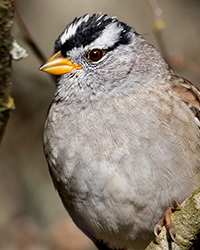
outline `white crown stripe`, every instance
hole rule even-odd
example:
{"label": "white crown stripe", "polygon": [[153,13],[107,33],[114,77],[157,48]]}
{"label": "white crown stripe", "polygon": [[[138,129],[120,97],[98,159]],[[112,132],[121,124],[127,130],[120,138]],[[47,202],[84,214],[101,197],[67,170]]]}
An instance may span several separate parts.
{"label": "white crown stripe", "polygon": [[86,15],[78,20],[76,23],[72,23],[68,28],[69,29],[65,29],[64,33],[61,35],[60,39],[62,44],[64,44],[66,41],[67,40],[73,36],[75,35],[77,29],[81,24],[83,22],[87,22],[90,16],[88,13],[87,15]]}
{"label": "white crown stripe", "polygon": [[89,49],[95,48],[106,49],[110,51],[121,44],[127,44],[130,42],[130,38],[129,33],[132,30],[131,34],[134,30],[124,23],[119,22],[115,17],[110,18],[106,15],[94,14],[91,16],[88,14],[83,17],[79,18],[75,18],[70,24],[68,24],[64,31],[57,40],[55,44],[56,50],[62,49],[62,53],[67,53],[65,52],[70,51],[74,48],[78,48],[81,47]]}
{"label": "white crown stripe", "polygon": [[[119,35],[120,33],[123,29],[123,27],[118,25],[116,22],[112,22],[114,23],[109,24],[97,39],[90,44],[90,47],[95,47],[95,46],[99,47],[104,48],[112,47],[119,39]],[[77,29],[81,24],[81,23],[85,21],[86,22],[88,21],[89,15],[87,15],[83,18],[82,18],[76,23],[71,24],[64,32],[61,36],[60,39],[62,44],[63,44],[73,36],[76,34]],[[98,22],[97,26],[101,24],[101,21]]]}

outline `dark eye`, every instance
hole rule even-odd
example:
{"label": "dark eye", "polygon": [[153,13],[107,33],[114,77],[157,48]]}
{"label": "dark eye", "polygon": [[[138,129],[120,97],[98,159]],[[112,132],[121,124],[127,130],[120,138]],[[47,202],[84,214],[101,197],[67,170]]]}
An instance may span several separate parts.
{"label": "dark eye", "polygon": [[100,49],[95,49],[91,50],[88,54],[88,59],[89,59],[94,62],[96,62],[100,60],[103,56],[104,54],[102,50]]}

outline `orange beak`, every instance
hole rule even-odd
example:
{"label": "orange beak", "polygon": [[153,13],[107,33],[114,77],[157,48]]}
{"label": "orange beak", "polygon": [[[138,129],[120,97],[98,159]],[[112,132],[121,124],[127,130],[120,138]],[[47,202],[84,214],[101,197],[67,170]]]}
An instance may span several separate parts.
{"label": "orange beak", "polygon": [[39,68],[39,70],[44,71],[51,74],[58,75],[64,74],[66,73],[70,73],[75,69],[81,69],[82,67],[81,65],[77,65],[73,63],[73,62],[66,58],[61,54],[61,51],[60,51],[55,54],[44,64]]}

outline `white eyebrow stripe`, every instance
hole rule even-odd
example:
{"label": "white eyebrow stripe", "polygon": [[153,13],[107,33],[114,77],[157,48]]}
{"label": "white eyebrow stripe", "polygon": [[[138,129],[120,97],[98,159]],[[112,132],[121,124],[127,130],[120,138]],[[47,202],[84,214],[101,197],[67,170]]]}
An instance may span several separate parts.
{"label": "white eyebrow stripe", "polygon": [[77,29],[81,24],[83,22],[87,22],[90,16],[88,13],[87,15],[82,18],[75,23],[76,24],[72,24],[67,28],[69,29],[65,29],[64,33],[61,35],[60,40],[63,45],[70,37],[71,37],[75,35]]}
{"label": "white eyebrow stripe", "polygon": [[121,31],[123,30],[123,27],[118,25],[118,23],[116,22],[109,24],[101,34],[98,38],[89,45],[90,48],[96,48],[94,47],[105,49],[111,47],[117,42],[119,41]]}

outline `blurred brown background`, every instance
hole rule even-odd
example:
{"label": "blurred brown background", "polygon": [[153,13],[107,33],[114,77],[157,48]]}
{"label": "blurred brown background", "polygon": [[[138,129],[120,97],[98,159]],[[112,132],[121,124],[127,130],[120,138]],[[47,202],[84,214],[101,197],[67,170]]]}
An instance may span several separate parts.
{"label": "blurred brown background", "polygon": [[[37,69],[41,64],[32,51],[23,40],[19,26],[15,20],[13,34],[19,44],[25,48],[29,54],[27,58],[13,63],[13,80],[12,96],[15,101],[16,109],[12,112],[0,150],[0,249],[11,250],[53,249],[64,250],[95,249],[92,243],[75,227],[65,211],[57,194],[53,187],[43,153],[42,140],[42,131],[48,107],[53,97],[54,87],[51,77]],[[30,32],[47,58],[51,55],[54,41],[68,23],[72,21],[75,16],[80,16],[86,13],[106,13],[111,16],[117,16],[119,20],[123,21],[134,27],[138,33],[142,34],[148,41],[158,47],[157,42],[153,33],[154,15],[147,0],[87,0],[83,1],[79,0],[61,0],[57,1],[51,0],[18,0],[17,4],[25,19]],[[196,0],[160,0],[158,2],[162,10],[162,18],[165,23],[164,38],[169,56],[173,59],[173,68],[177,74],[184,76],[198,86],[200,86],[200,1]]]}

